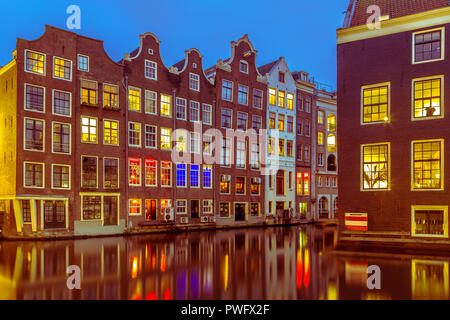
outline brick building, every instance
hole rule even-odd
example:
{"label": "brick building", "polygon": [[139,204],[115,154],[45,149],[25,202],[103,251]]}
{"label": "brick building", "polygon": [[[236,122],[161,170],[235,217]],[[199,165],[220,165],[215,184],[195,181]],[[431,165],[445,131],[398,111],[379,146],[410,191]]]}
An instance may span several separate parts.
{"label": "brick building", "polygon": [[421,1],[394,0],[371,2],[381,8],[380,27],[365,25],[368,18],[366,1],[351,1],[343,27],[337,31],[338,41],[338,82],[339,192],[339,218],[341,234],[341,243],[354,243],[349,236],[357,234],[369,241],[369,235],[395,244],[400,237],[404,246],[421,244],[440,243],[448,244],[448,219],[450,163],[446,156],[450,137],[447,123],[449,99],[444,93],[450,90],[448,78],[450,68],[448,56],[450,9],[447,0]]}
{"label": "brick building", "polygon": [[[4,237],[52,237],[106,235],[163,230],[255,225],[265,225],[268,211],[265,192],[271,183],[265,181],[264,169],[268,167],[266,156],[268,145],[267,132],[269,96],[268,77],[260,73],[256,65],[256,51],[246,35],[231,44],[231,57],[204,71],[202,56],[197,49],[186,50],[184,59],[169,67],[165,65],[160,53],[160,40],[152,33],[141,34],[138,48],[117,62],[112,61],[104,50],[102,41],[89,38],[46,25],[45,34],[33,41],[18,39],[12,62],[0,69],[0,178],[4,181],[0,195],[0,228]],[[293,208],[290,223],[313,218],[314,166],[314,116],[317,97],[315,84],[296,73],[290,74],[284,59],[279,59],[272,72],[277,82],[278,125],[284,116],[286,130],[281,132],[285,141],[283,163],[284,209]],[[273,176],[273,192],[280,174],[278,170]],[[280,82],[280,72],[284,74],[285,83]],[[280,91],[285,93],[282,107]]]}

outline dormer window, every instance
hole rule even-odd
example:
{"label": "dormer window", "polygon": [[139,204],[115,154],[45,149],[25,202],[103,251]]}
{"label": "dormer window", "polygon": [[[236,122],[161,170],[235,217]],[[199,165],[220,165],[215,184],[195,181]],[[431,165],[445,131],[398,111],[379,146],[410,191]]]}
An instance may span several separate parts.
{"label": "dormer window", "polygon": [[189,88],[192,90],[196,91],[200,91],[200,84],[199,75],[191,73],[190,72],[189,81]]}
{"label": "dormer window", "polygon": [[157,63],[153,62],[154,61],[145,60],[145,78],[155,80],[157,80]]}
{"label": "dormer window", "polygon": [[240,64],[240,72],[248,74],[248,63],[246,61],[242,61],[241,59]]}

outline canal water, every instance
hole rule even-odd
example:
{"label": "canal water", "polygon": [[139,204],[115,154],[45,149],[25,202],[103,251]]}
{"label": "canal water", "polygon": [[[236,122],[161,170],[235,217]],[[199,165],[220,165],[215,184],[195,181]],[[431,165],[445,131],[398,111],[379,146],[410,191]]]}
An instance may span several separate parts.
{"label": "canal water", "polygon": [[[0,241],[0,299],[140,299],[145,300],[196,299],[286,299],[293,300],[316,299],[449,299],[449,258],[439,258],[391,255],[369,255],[362,256],[358,253],[344,254],[333,251],[337,238],[336,228],[309,226],[240,229],[170,234],[158,234],[134,237],[102,238],[67,241],[27,242]],[[371,290],[367,288],[367,268],[371,265],[379,265],[381,272],[381,290]],[[81,290],[68,290],[66,268],[71,265],[79,266],[81,275]]]}

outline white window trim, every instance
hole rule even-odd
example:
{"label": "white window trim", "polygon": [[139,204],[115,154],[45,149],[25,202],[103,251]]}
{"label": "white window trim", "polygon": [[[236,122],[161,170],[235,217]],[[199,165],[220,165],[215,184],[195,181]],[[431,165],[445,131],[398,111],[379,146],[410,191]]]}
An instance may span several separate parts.
{"label": "white window trim", "polygon": [[[153,125],[145,124],[144,127],[144,144],[145,148],[150,149],[157,149],[158,147],[158,132],[157,128],[159,127]],[[146,129],[147,127],[151,127],[155,128],[155,147],[150,147],[146,145]]]}
{"label": "white window trim", "polygon": [[[184,163],[176,163],[175,166],[175,176],[176,188],[187,188],[188,184],[188,164]],[[184,171],[185,177],[185,185],[178,186],[178,165],[185,165],[185,169],[179,171]]]}
{"label": "white window trim", "polygon": [[[248,106],[249,94],[249,87],[241,84],[238,84],[238,104]],[[246,99],[245,103],[243,103],[239,102],[239,86],[247,88],[247,92]]]}
{"label": "white window trim", "polygon": [[[220,127],[223,129],[232,129],[233,127],[233,110],[228,108],[221,108],[220,121]],[[230,123],[230,127],[223,127],[222,124],[222,110],[226,110],[231,111]]]}
{"label": "white window trim", "polygon": [[[77,70],[84,72],[89,72],[90,66],[90,57],[86,55],[80,54],[78,54],[77,57]],[[81,69],[80,70],[79,62],[79,58],[82,57],[87,58],[87,70]]]}
{"label": "white window trim", "polygon": [[139,169],[140,175],[139,180],[139,184],[134,184],[130,183],[130,167],[131,169],[130,161],[136,160],[136,158],[128,158],[128,170],[127,175],[128,185],[133,187],[138,186],[142,186],[142,182],[143,176],[146,177],[143,175],[142,168],[142,160],[143,159],[139,158]]}
{"label": "white window trim", "polygon": [[[258,88],[253,88],[252,105],[255,108],[261,110],[263,109],[264,98],[263,97],[263,90],[257,89]],[[261,107],[259,107],[255,106],[255,104],[253,100],[254,100],[253,98],[255,94],[255,91],[259,91],[261,94]]]}
{"label": "white window trim", "polygon": [[[120,146],[120,121],[118,120],[113,119],[109,119],[105,118],[102,122],[103,122],[103,145],[114,146]],[[118,143],[116,144],[106,143],[105,140],[105,121],[117,122],[117,137]]]}
{"label": "white window trim", "polygon": [[[40,113],[45,113],[46,111],[46,88],[42,86],[37,85],[28,83],[24,83],[24,98],[23,103],[24,101],[23,109],[26,111]],[[26,88],[27,86],[31,86],[36,87],[43,88],[43,111],[40,111],[26,108],[26,93],[27,95]]]}
{"label": "white window trim", "polygon": [[[42,53],[37,51],[26,49],[25,48],[24,55],[24,71],[30,73],[42,76],[46,76],[46,56],[48,56],[44,53]],[[26,66],[27,66],[26,60],[27,62],[27,52],[30,52],[42,55],[44,56],[44,72],[42,75],[41,73],[28,70],[27,70]]]}
{"label": "white window trim", "polygon": [[[438,205],[412,205],[411,208],[411,236],[414,237],[440,238],[448,238],[448,206]],[[443,212],[444,223],[443,226],[444,234],[442,235],[421,234],[417,234],[415,233],[416,225],[414,217],[415,219],[415,211],[418,210],[442,210]]]}
{"label": "white window trim", "polygon": [[[411,183],[411,192],[443,191],[445,186],[445,148],[444,139],[425,139],[423,140],[412,140],[411,143],[411,179],[410,177]],[[422,189],[414,187],[414,143],[428,143],[430,142],[440,142],[441,147],[440,162],[440,166],[441,184],[440,188],[436,188]]]}
{"label": "white window trim", "polygon": [[[161,185],[160,183],[161,188],[172,188],[173,182],[173,162],[169,161],[161,161],[160,168],[160,179]],[[163,185],[162,182],[163,182],[162,175],[163,177],[162,171],[163,169],[162,162],[169,162],[170,164],[170,185]]]}
{"label": "white window trim", "polygon": [[[445,76],[443,75],[435,75],[437,76],[432,76],[417,78],[412,79],[411,96],[411,121],[418,121],[425,120],[440,119],[444,118],[445,106],[444,92],[445,93],[444,87],[445,83],[444,85]],[[419,81],[430,80],[434,80],[437,79],[441,80],[441,93],[440,91],[441,98],[441,103],[440,107],[441,111],[441,114],[437,116],[415,117],[415,82]]]}
{"label": "white window trim", "polygon": [[[176,199],[175,208],[175,213],[179,215],[186,215],[187,213],[187,200],[185,199]],[[178,201],[180,201],[184,202],[184,206],[178,206]],[[178,212],[177,208],[184,208],[184,211],[182,212]]]}
{"label": "white window trim", "polygon": [[[360,149],[360,191],[365,192],[382,192],[391,191],[391,143],[389,142],[377,142],[379,143],[361,144]],[[371,146],[376,146],[378,145],[387,145],[388,149],[388,181],[387,188],[380,188],[364,189],[364,147]]]}
{"label": "white window trim", "polygon": [[[127,130],[128,128],[127,132],[128,146],[132,147],[136,147],[140,148],[142,145],[142,124],[138,122],[129,121],[128,123]],[[139,134],[139,143],[138,145],[134,144],[132,144],[129,142],[130,138],[130,129],[129,125],[132,124],[139,124],[139,129],[140,127]]]}
{"label": "white window trim", "polygon": [[[148,114],[157,115],[158,113],[158,96],[157,92],[145,89],[144,104],[144,113]],[[155,98],[155,112],[147,112],[145,102],[147,99],[148,101],[147,97],[147,93],[152,94],[154,94]]]}
{"label": "white window trim", "polygon": [[[129,198],[127,202],[128,202],[128,206],[127,204],[128,210],[128,216],[142,216],[143,212],[142,211],[142,199],[140,198]],[[139,212],[141,213],[137,214],[133,213],[134,214],[130,213],[130,207],[131,209],[130,202],[133,200],[139,200],[139,205],[140,209]]]}
{"label": "white window trim", "polygon": [[[244,60],[240,60],[239,62],[240,62],[239,66],[239,70],[241,73],[248,74],[249,72],[249,66],[248,62]],[[241,62],[242,63],[246,65],[246,72],[242,71],[240,67]]]}
{"label": "white window trim", "polygon": [[[56,121],[52,121],[52,130],[51,145],[52,153],[57,154],[67,155],[71,155],[72,145],[72,127],[71,123],[68,123]],[[54,145],[54,124],[56,123],[58,124],[69,125],[69,153],[57,152],[56,153],[53,149]]]}
{"label": "white window trim", "polygon": [[[202,199],[202,213],[205,214],[209,214],[213,213],[214,207],[214,203],[212,199]],[[204,209],[205,207],[204,202],[208,202],[209,204],[210,211],[205,211]]]}
{"label": "white window trim", "polygon": [[[180,120],[187,121],[187,110],[188,108],[187,103],[187,99],[179,97],[176,97],[175,110],[175,116],[177,120]],[[184,102],[184,118],[182,118],[178,117],[177,113],[178,101],[179,100],[185,101]]]}
{"label": "white window trim", "polygon": [[[43,119],[27,117],[24,117],[23,124],[23,150],[33,152],[39,152],[44,153],[45,151],[45,146],[46,132],[45,134],[46,121]],[[43,150],[37,150],[27,149],[26,146],[26,120],[35,120],[42,121],[43,125]]]}
{"label": "white window trim", "polygon": [[[64,117],[72,117],[72,92],[56,89],[52,89],[52,115],[54,115]],[[65,115],[61,114],[55,112],[54,98],[55,94],[56,91],[66,93],[70,94],[69,95],[69,111],[70,111],[69,115]],[[44,110],[45,108],[45,103],[44,105]],[[45,102],[45,98],[44,96],[44,100]],[[29,110],[27,111],[31,111],[33,110]],[[45,94],[45,91],[44,92]]]}
{"label": "white window trim", "polygon": [[[51,164],[51,189],[62,190],[71,190],[71,165],[63,164]],[[54,166],[68,167],[69,169],[69,186],[68,188],[56,187],[54,186],[53,175],[54,171],[53,173]]]}
{"label": "white window trim", "polygon": [[[412,65],[440,61],[441,61],[445,59],[445,27],[438,27],[440,28],[436,28],[414,32],[412,34]],[[427,33],[437,31],[441,29],[441,58],[423,61],[417,62],[415,62],[415,36],[419,34]]]}
{"label": "white window trim", "polygon": [[[150,159],[146,159],[144,162],[144,183],[146,187],[157,187],[158,185],[158,161],[156,160]],[[146,175],[147,164],[147,160],[152,161],[153,161],[156,163],[155,170],[155,184],[147,184]]]}
{"label": "white window trim", "polygon": [[[194,101],[195,100],[190,100],[189,103],[189,120],[190,122],[199,123],[201,122],[201,106],[200,102]],[[197,104],[198,108],[197,110],[198,120],[192,120],[191,117],[191,103]]]}
{"label": "white window trim", "polygon": [[[391,82],[385,82],[381,83],[373,84],[369,85],[361,86],[361,91],[360,96],[361,94],[360,109],[360,124],[363,125],[370,125],[377,124],[390,123],[391,121],[391,113],[390,115],[391,109]],[[388,120],[384,120],[371,122],[364,122],[364,89],[370,89],[378,87],[382,87],[383,86],[387,86],[388,88],[387,114]]]}
{"label": "white window trim", "polygon": [[96,101],[95,103],[97,107],[98,105],[98,100],[99,96],[98,91],[98,82],[94,80],[92,80],[81,78],[80,81],[80,105],[83,105],[82,100],[82,84],[81,86],[82,81],[90,82],[94,82],[96,86]]}
{"label": "white window trim", "polygon": [[[189,89],[195,91],[200,92],[200,75],[195,73],[189,73]],[[193,75],[197,78],[196,80],[198,84],[198,89],[191,88],[191,84],[190,86],[191,80],[191,76]]]}
{"label": "white window trim", "polygon": [[233,100],[234,83],[235,82],[226,79],[222,79],[222,92],[223,90],[223,86],[224,82],[228,82],[231,83],[231,99],[225,99],[222,94],[221,92],[221,99],[225,101],[229,101],[232,102]]}
{"label": "white window trim", "polygon": [[[189,167],[189,187],[193,189],[199,189],[203,185],[202,176],[202,166],[199,164],[190,164]],[[198,167],[198,186],[193,186],[192,184],[191,177],[192,165],[197,165]]]}
{"label": "white window trim", "polygon": [[[201,167],[201,184],[203,189],[212,189],[213,183],[213,166],[211,165],[207,165],[203,164]],[[204,184],[204,173],[205,167],[209,167],[211,170],[211,180],[210,187],[206,187]]]}
{"label": "white window trim", "polygon": [[[130,86],[129,85],[127,94],[128,96],[128,109],[129,111],[138,112],[142,112],[142,92],[141,88],[136,87],[132,86]],[[130,109],[130,104],[129,100],[130,94],[130,90],[138,91],[139,93],[139,110]],[[145,108],[145,105],[144,106]]]}
{"label": "white window trim", "polygon": [[[144,77],[147,79],[153,80],[157,80],[158,78],[158,64],[156,62],[146,59],[145,58],[144,65]],[[154,63],[155,65],[155,78],[149,77],[147,77],[146,70],[147,66],[147,62]]]}
{"label": "white window trim", "polygon": [[[213,109],[211,104],[207,104],[203,103],[202,106],[202,115],[201,119],[203,124],[210,125],[212,125]],[[204,118],[203,120],[203,114],[204,106],[206,106],[210,107],[210,122],[206,122]]]}
{"label": "white window trim", "polygon": [[[119,86],[114,84],[108,83],[104,82],[106,83],[103,83],[102,103],[103,107],[105,108],[104,102],[105,102],[104,98],[105,94],[105,90],[104,89],[105,85],[118,88],[117,89],[117,109],[121,108],[120,107],[120,103],[119,98],[120,98],[119,91]],[[113,109],[113,108],[108,107],[108,108]]]}
{"label": "white window trim", "polygon": [[[80,122],[80,141],[81,143],[92,144],[98,144],[99,142],[99,133],[98,129],[99,125],[98,118],[96,117],[89,116],[85,115],[81,115]],[[83,126],[82,121],[83,118],[94,119],[96,119],[96,142],[86,142],[82,140],[83,138],[82,139],[83,134],[82,129]],[[90,128],[90,125],[89,126]]]}
{"label": "white window trim", "polygon": [[[45,187],[45,163],[41,162],[25,161],[23,163],[23,187],[29,189],[27,188],[34,189],[44,189]],[[38,187],[39,186],[26,186],[26,164],[37,164],[42,165],[42,186]]]}
{"label": "white window trim", "polygon": [[[168,151],[172,150],[173,145],[172,140],[172,132],[173,134],[172,128],[162,127],[160,127],[160,144],[161,150]],[[161,147],[163,146],[162,136],[163,137],[162,133],[163,129],[169,130],[170,134],[170,138],[169,136],[170,142],[170,148],[165,148]]]}
{"label": "white window trim", "polygon": [[[72,60],[71,60],[57,56],[53,56],[53,67],[52,74],[54,79],[62,80],[70,82],[72,81],[73,65],[73,64]],[[70,62],[70,75],[69,79],[62,78],[55,76],[55,60],[58,59]]]}
{"label": "white window trim", "polygon": [[95,189],[99,188],[98,187],[98,156],[82,155],[81,154],[80,172],[80,188],[87,188],[91,189],[88,187],[83,187],[83,158],[85,157],[92,158],[96,158],[96,185]]}

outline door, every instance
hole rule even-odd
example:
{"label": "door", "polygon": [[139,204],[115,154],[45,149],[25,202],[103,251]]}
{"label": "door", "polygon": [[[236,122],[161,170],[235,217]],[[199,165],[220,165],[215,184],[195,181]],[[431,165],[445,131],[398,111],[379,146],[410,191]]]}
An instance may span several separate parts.
{"label": "door", "polygon": [[65,201],[55,201],[45,200],[43,204],[44,216],[44,228],[47,229],[62,228],[66,228],[66,206]]}
{"label": "door", "polygon": [[235,205],[235,221],[246,221],[246,206],[245,204],[237,203]]}
{"label": "door", "polygon": [[146,203],[146,219],[147,221],[156,220],[157,216],[157,204],[156,200],[148,200],[147,198]]}
{"label": "door", "polygon": [[200,213],[199,208],[199,200],[191,200],[191,218],[199,218]]}
{"label": "door", "polygon": [[104,225],[117,225],[118,223],[118,197],[114,196],[104,196],[103,201],[103,207]]}
{"label": "door", "polygon": [[278,217],[283,217],[285,207],[285,203],[283,202],[276,202],[276,213]]}

